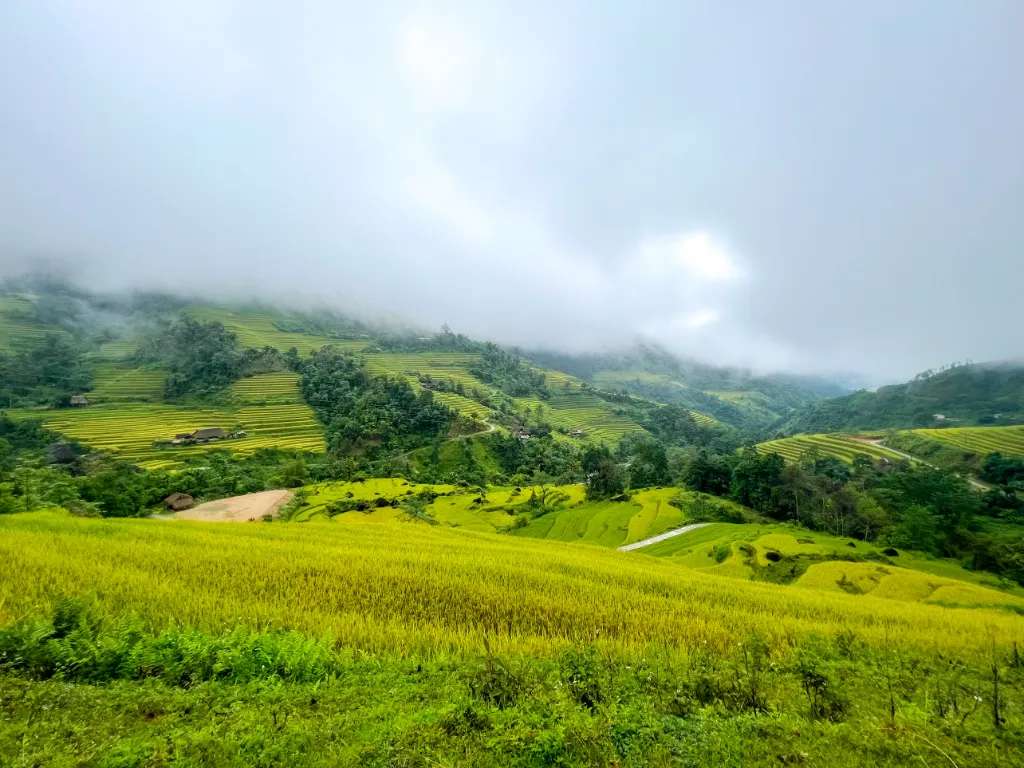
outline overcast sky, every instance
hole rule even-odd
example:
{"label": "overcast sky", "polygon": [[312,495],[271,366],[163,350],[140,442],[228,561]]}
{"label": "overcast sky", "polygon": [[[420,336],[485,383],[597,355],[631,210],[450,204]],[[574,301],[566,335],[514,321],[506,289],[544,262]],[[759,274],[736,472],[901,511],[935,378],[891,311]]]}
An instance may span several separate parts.
{"label": "overcast sky", "polygon": [[592,350],[646,337],[702,359],[769,369],[861,372],[874,379],[901,378],[947,361],[1020,357],[1024,351],[1024,2],[987,0],[904,2],[615,2],[408,3],[4,0],[0,16],[0,273],[64,263],[95,287],[145,286],[217,295],[277,297],[396,316],[522,345]]}

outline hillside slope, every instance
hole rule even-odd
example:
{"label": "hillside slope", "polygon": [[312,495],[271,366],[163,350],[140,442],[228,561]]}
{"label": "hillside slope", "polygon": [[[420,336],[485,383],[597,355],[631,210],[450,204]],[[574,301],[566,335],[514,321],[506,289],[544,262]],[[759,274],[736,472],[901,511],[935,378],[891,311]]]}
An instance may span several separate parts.
{"label": "hillside slope", "polygon": [[1024,364],[1017,363],[959,365],[935,373],[927,372],[906,383],[883,387],[874,392],[860,391],[846,396],[824,400],[807,406],[799,412],[777,424],[774,428],[785,433],[809,433],[899,427],[903,428],[944,425],[966,426],[980,424],[1011,424],[1024,422]]}
{"label": "hillside slope", "polygon": [[[1024,632],[1024,617],[984,606],[967,611],[934,604],[719,578],[660,559],[599,548],[394,522],[219,525],[148,520],[83,520],[52,512],[0,517],[0,754],[19,756],[14,764],[379,766],[406,765],[537,766],[658,766],[680,761],[691,766],[861,765],[904,766],[923,754],[964,766],[1015,766],[1022,757],[1018,721],[1024,690],[1013,664],[1013,644]],[[970,701],[988,705],[992,670],[1000,682],[997,709],[1006,720],[995,723]],[[969,716],[945,701],[952,690]]]}

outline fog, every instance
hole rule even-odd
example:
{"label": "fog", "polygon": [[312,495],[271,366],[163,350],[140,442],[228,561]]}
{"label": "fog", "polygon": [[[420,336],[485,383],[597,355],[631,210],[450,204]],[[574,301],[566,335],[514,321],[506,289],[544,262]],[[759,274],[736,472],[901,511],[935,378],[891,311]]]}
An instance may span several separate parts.
{"label": "fog", "polygon": [[61,2],[6,0],[0,11],[0,275],[54,268],[96,289],[147,288],[229,299],[251,296],[438,325],[512,344],[580,351],[618,347],[642,338],[710,362],[804,372],[858,371],[877,383],[955,360],[1019,357],[1023,349],[1018,300],[1024,291],[1024,47],[1024,4],[1010,2],[462,3]]}

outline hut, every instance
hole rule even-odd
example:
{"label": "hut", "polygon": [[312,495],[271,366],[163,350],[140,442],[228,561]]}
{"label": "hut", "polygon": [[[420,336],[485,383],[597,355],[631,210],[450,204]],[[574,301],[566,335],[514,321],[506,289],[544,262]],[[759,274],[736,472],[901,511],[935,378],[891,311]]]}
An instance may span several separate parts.
{"label": "hut", "polygon": [[216,427],[198,429],[192,433],[191,437],[194,442],[205,442],[213,440],[220,440],[228,437],[228,433],[224,428]]}
{"label": "hut", "polygon": [[89,402],[86,397],[82,394],[76,394],[71,396],[69,402],[70,406],[75,407],[84,407],[89,405]]}
{"label": "hut", "polygon": [[178,492],[175,492],[166,497],[163,502],[167,509],[173,511],[179,511],[189,509],[194,506],[195,502],[194,498],[190,495]]}

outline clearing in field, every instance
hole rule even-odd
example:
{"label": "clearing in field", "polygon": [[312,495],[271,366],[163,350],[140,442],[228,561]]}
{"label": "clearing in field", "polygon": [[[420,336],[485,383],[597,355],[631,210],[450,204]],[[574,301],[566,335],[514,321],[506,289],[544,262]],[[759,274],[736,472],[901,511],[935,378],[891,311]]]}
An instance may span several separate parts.
{"label": "clearing in field", "polygon": [[285,490],[271,490],[221,499],[204,503],[187,510],[178,511],[169,516],[172,519],[211,522],[252,522],[277,517],[281,509],[293,496],[292,492]]}

